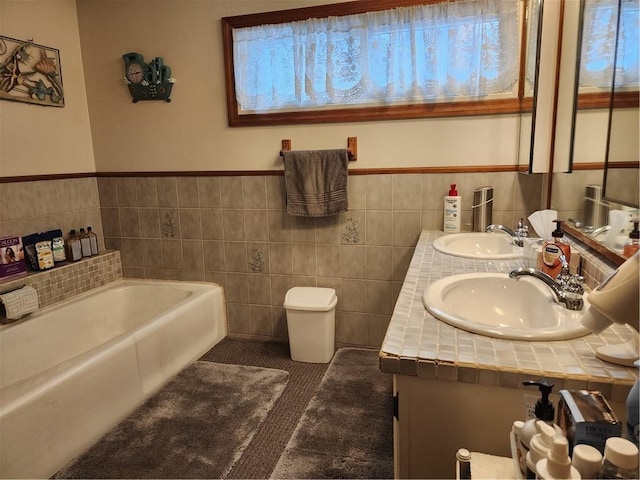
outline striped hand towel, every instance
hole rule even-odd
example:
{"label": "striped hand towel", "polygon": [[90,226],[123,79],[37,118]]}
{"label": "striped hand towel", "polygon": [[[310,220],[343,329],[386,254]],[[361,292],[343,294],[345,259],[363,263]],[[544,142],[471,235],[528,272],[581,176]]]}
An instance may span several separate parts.
{"label": "striped hand towel", "polygon": [[287,212],[293,216],[318,217],[335,215],[348,210],[347,187],[348,161],[348,151],[344,149],[328,150],[288,151],[283,152],[284,160]]}

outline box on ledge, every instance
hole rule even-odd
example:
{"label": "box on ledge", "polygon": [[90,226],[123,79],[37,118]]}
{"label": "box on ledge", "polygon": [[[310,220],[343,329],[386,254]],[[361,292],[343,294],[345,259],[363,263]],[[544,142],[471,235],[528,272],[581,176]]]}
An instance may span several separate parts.
{"label": "box on ledge", "polygon": [[4,237],[0,238],[0,279],[18,277],[26,275],[27,271],[22,242],[21,238],[18,236],[14,236],[10,237]]}
{"label": "box on ledge", "polygon": [[604,397],[597,391],[577,390],[579,391],[559,390],[560,398],[558,408],[557,423],[563,430],[568,438],[570,450],[576,445],[583,444],[591,445],[603,453],[607,438],[622,435],[622,425]]}

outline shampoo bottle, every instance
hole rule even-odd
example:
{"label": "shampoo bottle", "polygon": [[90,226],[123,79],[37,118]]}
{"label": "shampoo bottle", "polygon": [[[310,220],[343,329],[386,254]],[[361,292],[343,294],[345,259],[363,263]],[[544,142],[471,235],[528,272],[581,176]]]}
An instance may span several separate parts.
{"label": "shampoo bottle", "polygon": [[633,221],[634,226],[632,231],[630,232],[629,237],[626,242],[623,249],[623,255],[628,258],[630,257],[640,249],[640,232],[638,227],[639,225],[639,219],[635,218]]}
{"label": "shampoo bottle", "polygon": [[459,233],[461,224],[461,205],[462,201],[456,189],[456,184],[451,184],[449,194],[444,199],[444,227],[443,229],[445,233]]}
{"label": "shampoo bottle", "polygon": [[71,229],[67,241],[67,247],[68,251],[67,255],[67,259],[75,262],[82,258],[82,252],[80,240],[78,237],[75,229]]}
{"label": "shampoo bottle", "polygon": [[92,231],[92,227],[88,225],[87,230],[87,236],[89,237],[90,245],[91,255],[97,255],[99,251],[98,248],[98,242],[97,235]]}
{"label": "shampoo bottle", "polygon": [[86,232],[84,228],[80,228],[80,232],[79,237],[81,244],[82,257],[90,257],[91,255],[91,248],[90,239]]}
{"label": "shampoo bottle", "polygon": [[571,258],[571,249],[569,244],[563,240],[564,234],[561,228],[562,220],[553,220],[556,224],[556,228],[552,233],[552,238],[546,241],[542,247],[542,255],[541,270],[555,279],[560,273],[562,268],[562,264],[559,257],[563,254],[568,264]]}

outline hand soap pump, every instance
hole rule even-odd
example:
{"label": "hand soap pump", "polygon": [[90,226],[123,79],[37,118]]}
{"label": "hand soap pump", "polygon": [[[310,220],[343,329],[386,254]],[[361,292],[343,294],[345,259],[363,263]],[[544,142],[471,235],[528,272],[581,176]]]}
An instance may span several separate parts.
{"label": "hand soap pump", "polygon": [[517,443],[519,466],[523,476],[527,474],[526,456],[530,448],[530,442],[537,433],[536,422],[540,420],[554,427],[556,433],[562,433],[562,429],[553,423],[555,416],[555,410],[553,404],[549,401],[549,396],[552,391],[554,385],[543,379],[538,381],[527,381],[523,382],[524,387],[534,385],[538,386],[541,396],[537,401],[535,405],[534,412],[535,418],[527,420],[521,430]]}
{"label": "hand soap pump", "polygon": [[571,254],[571,249],[569,244],[563,240],[564,234],[561,228],[563,221],[561,220],[553,220],[556,224],[556,228],[552,233],[552,238],[546,241],[542,247],[542,271],[555,278],[560,274],[562,267],[560,256],[563,254],[568,264],[570,262]]}

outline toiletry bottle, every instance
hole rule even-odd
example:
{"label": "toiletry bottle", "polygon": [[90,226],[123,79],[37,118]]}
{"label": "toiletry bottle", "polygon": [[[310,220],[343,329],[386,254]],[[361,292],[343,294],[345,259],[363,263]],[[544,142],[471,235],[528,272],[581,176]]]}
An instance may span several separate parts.
{"label": "toiletry bottle", "polygon": [[526,475],[527,467],[526,458],[529,451],[532,438],[539,433],[536,422],[540,420],[554,427],[555,433],[563,433],[561,428],[553,423],[555,416],[555,409],[549,398],[554,385],[549,383],[545,379],[537,381],[529,381],[523,382],[523,386],[530,386],[534,385],[538,386],[541,396],[537,401],[534,408],[534,413],[535,417],[526,421],[519,432],[519,442],[516,442],[517,456],[519,460],[519,465],[522,475]]}
{"label": "toiletry bottle", "polygon": [[552,239],[547,240],[543,245],[542,250],[542,271],[555,278],[561,273],[562,265],[559,256],[564,255],[568,264],[571,258],[571,249],[569,244],[563,240],[564,235],[561,229],[562,220],[553,220],[556,224],[556,228],[552,233]]}
{"label": "toiletry bottle", "polygon": [[604,452],[604,457],[599,478],[604,479],[638,479],[638,447],[626,439],[619,437],[611,437],[606,440]]}
{"label": "toiletry bottle", "polygon": [[630,232],[629,237],[626,242],[623,248],[623,255],[628,258],[630,257],[640,249],[640,232],[638,228],[639,221],[636,217],[633,221],[634,226],[632,231]]}
{"label": "toiletry bottle", "polygon": [[585,444],[579,444],[574,446],[572,453],[572,464],[578,471],[583,479],[596,479],[601,469],[602,460],[602,456],[599,450],[592,446]]}
{"label": "toiletry bottle", "polygon": [[75,229],[71,229],[67,241],[67,245],[68,251],[67,258],[72,261],[79,261],[82,257],[82,251],[80,239],[78,237]]}
{"label": "toiletry bottle", "polygon": [[470,451],[464,448],[459,448],[456,454],[457,464],[457,479],[464,480],[471,480],[471,456]]}
{"label": "toiletry bottle", "polygon": [[527,468],[525,478],[530,479],[535,479],[537,474],[537,463],[546,457],[551,448],[555,432],[554,428],[542,421],[538,420],[535,425],[538,433],[531,438],[530,448],[526,456],[526,460]]}
{"label": "toiletry bottle", "polygon": [[90,239],[86,232],[84,228],[80,228],[79,238],[81,243],[82,258],[83,257],[90,257],[91,255],[91,248]]}
{"label": "toiletry bottle", "polygon": [[553,438],[551,447],[546,458],[538,461],[536,465],[537,478],[540,480],[549,480],[564,479],[579,480],[582,478],[579,472],[571,463],[571,459],[568,454],[568,442],[565,436],[555,435]]}
{"label": "toiletry bottle", "polygon": [[98,253],[98,242],[97,235],[92,231],[92,227],[88,225],[87,230],[87,234],[89,238],[90,242],[90,245],[91,255],[97,255]]}
{"label": "toiletry bottle", "polygon": [[461,205],[462,201],[456,189],[456,184],[451,184],[449,194],[444,199],[444,232],[449,233],[459,233],[461,224]]}

